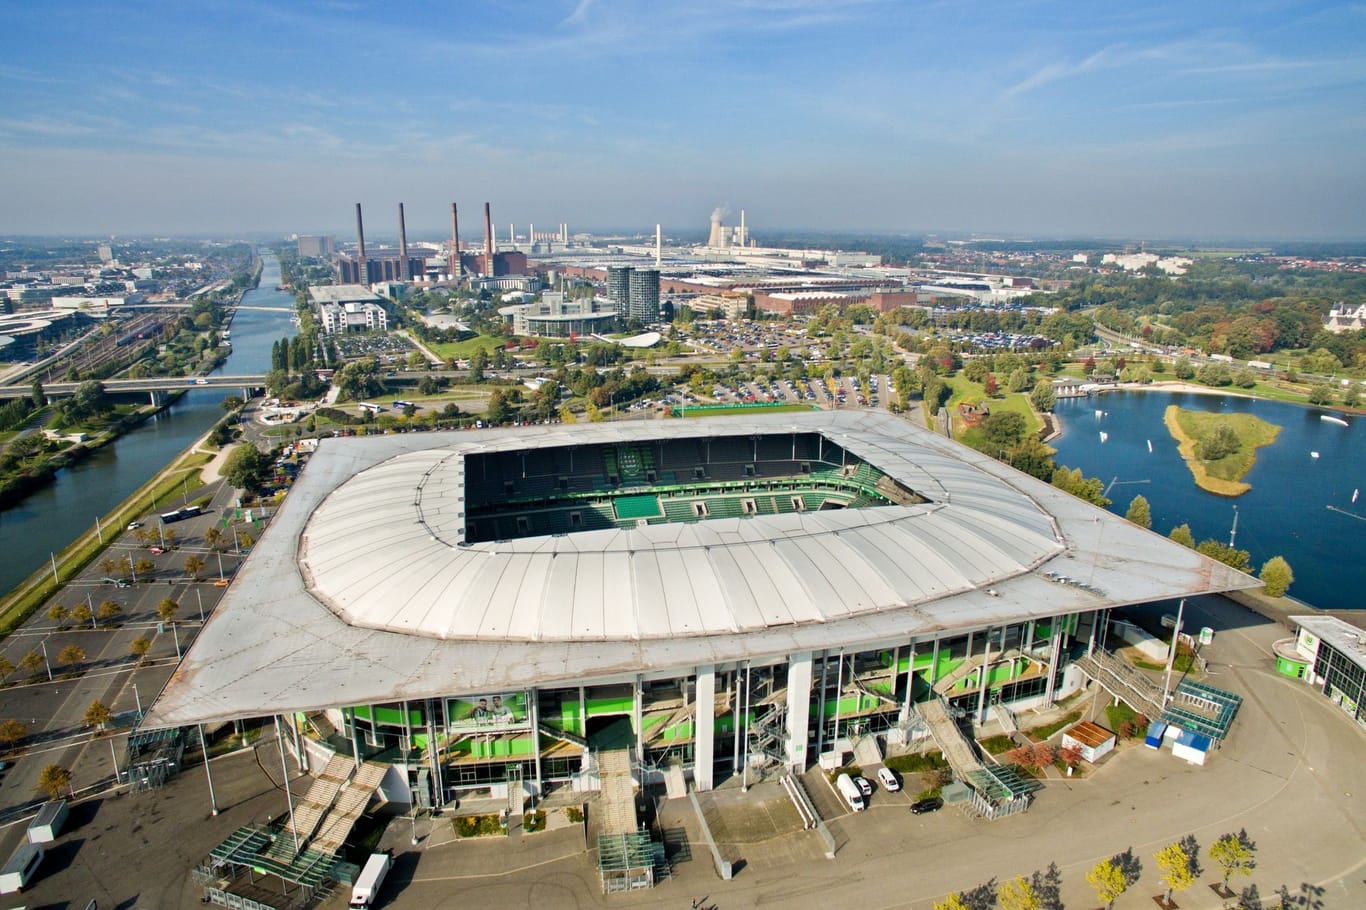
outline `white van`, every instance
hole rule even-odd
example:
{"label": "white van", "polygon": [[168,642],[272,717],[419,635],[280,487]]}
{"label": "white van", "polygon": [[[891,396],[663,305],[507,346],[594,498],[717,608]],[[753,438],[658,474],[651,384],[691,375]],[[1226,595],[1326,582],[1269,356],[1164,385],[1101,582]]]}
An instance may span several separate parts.
{"label": "white van", "polygon": [[371,907],[391,866],[391,857],[386,853],[374,853],[369,858],[353,887],[349,907],[358,909]]}
{"label": "white van", "polygon": [[866,807],[866,801],[860,789],[848,773],[841,773],[836,780],[836,787],[853,812],[863,811]]}

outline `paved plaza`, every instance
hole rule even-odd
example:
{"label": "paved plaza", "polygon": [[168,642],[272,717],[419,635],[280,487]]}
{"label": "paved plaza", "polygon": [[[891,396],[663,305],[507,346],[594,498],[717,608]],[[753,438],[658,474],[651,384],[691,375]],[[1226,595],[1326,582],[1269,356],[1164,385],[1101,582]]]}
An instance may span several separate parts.
{"label": "paved plaza", "polygon": [[[1096,899],[1083,876],[1096,861],[1130,849],[1143,864],[1142,878],[1115,906],[1145,908],[1162,888],[1152,855],[1162,846],[1191,833],[1200,845],[1205,874],[1177,900],[1183,909],[1224,906],[1207,886],[1219,877],[1205,854],[1216,837],[1245,828],[1258,848],[1254,881],[1265,896],[1282,886],[1322,888],[1322,908],[1366,907],[1366,827],[1359,762],[1366,753],[1366,733],[1312,688],[1276,674],[1268,647],[1285,629],[1219,597],[1187,604],[1188,621],[1216,629],[1215,643],[1207,650],[1212,684],[1240,693],[1246,699],[1229,738],[1202,769],[1139,746],[1127,746],[1094,773],[1081,779],[1050,780],[1028,813],[993,822],[967,818],[952,807],[931,815],[911,816],[908,794],[875,793],[870,810],[851,816],[819,789],[820,775],[807,775],[813,798],[828,814],[839,852],[829,861],[816,833],[801,830],[795,812],[775,784],[760,785],[743,794],[733,785],[703,796],[703,808],[723,856],[738,866],[733,881],[720,881],[688,800],[661,802],[658,819],[676,853],[673,877],[651,891],[604,896],[581,828],[572,827],[510,839],[454,840],[448,819],[393,820],[382,843],[397,859],[381,908],[536,907],[689,907],[695,898],[722,909],[759,907],[824,908],[832,905],[926,910],[947,892],[1044,870],[1055,862],[1062,875],[1061,901],[1068,907],[1095,907]],[[201,907],[187,872],[238,825],[285,812],[278,749],[268,742],[211,764],[220,814],[211,818],[205,770],[193,765],[161,791],[87,801],[73,808],[71,829],[54,846],[30,895],[0,899],[0,906],[79,906],[95,898],[101,907]],[[8,853],[23,835],[21,823],[4,829],[0,849]],[[343,907],[341,892],[323,906]]]}

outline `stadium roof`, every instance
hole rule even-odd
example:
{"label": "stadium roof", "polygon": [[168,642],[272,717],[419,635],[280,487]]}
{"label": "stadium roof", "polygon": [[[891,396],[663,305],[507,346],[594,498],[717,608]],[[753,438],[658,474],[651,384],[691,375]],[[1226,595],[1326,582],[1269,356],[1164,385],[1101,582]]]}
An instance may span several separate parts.
{"label": "stadium roof", "polygon": [[[812,649],[861,646],[1124,604],[1255,586],[1257,581],[975,452],[886,414],[863,410],[675,421],[646,421],[464,432],[407,434],[324,441],[153,708],[146,723],[162,725],[523,687],[724,662]],[[924,504],[758,516],[465,544],[463,455],[535,448],[793,432],[819,433],[930,499]]]}

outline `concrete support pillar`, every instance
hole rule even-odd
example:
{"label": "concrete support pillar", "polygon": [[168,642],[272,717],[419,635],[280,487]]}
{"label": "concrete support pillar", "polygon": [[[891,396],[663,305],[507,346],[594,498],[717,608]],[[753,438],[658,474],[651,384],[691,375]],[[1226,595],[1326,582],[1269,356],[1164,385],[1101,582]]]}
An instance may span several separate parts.
{"label": "concrete support pillar", "polygon": [[916,654],[916,642],[912,637],[908,652],[908,664],[906,674],[906,694],[899,711],[899,721],[902,725],[908,722],[914,699],[914,666]]}
{"label": "concrete support pillar", "polygon": [[[636,756],[638,765],[642,768],[642,779],[645,760],[645,753],[643,723],[643,678],[642,674],[637,674],[633,682],[633,707],[632,722],[636,737]],[[643,778],[640,785],[644,786]]]}
{"label": "concrete support pillar", "polygon": [[991,629],[989,628],[983,632],[984,655],[980,673],[979,698],[977,712],[979,726],[986,723],[986,697],[989,686],[990,672],[989,662],[991,647]]}
{"label": "concrete support pillar", "polygon": [[702,665],[697,668],[694,722],[694,782],[696,791],[712,790],[714,783],[714,741],[716,674],[714,665]]}
{"label": "concrete support pillar", "polygon": [[825,742],[824,733],[825,709],[825,694],[828,683],[828,652],[822,650],[820,657],[821,671],[817,699],[817,707],[816,748],[818,755],[824,751]]}
{"label": "concrete support pillar", "polygon": [[531,728],[530,734],[532,738],[534,759],[534,771],[535,775],[533,795],[533,805],[538,802],[543,791],[542,784],[543,779],[541,749],[541,738],[539,730],[539,705],[538,690],[534,688],[528,692],[528,712]]}
{"label": "concrete support pillar", "polygon": [[787,752],[789,769],[795,774],[800,774],[805,770],[807,762],[806,750],[810,719],[810,700],[813,672],[811,651],[791,653],[788,658],[787,693]]}
{"label": "concrete support pillar", "polygon": [[1056,672],[1059,664],[1059,653],[1062,641],[1063,616],[1054,616],[1051,621],[1051,632],[1046,686],[1044,703],[1046,707],[1052,705],[1054,701]]}
{"label": "concrete support pillar", "polygon": [[930,677],[930,685],[933,686],[938,683],[940,640],[937,636],[933,644],[932,663]]}

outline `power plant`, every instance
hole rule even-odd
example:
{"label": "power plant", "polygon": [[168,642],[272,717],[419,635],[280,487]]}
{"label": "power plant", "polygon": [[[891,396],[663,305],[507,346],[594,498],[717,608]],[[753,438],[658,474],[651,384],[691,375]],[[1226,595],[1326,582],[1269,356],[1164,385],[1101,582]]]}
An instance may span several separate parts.
{"label": "power plant", "polygon": [[745,212],[742,208],[740,215],[740,223],[738,227],[728,227],[723,224],[722,220],[725,214],[725,207],[718,207],[712,211],[710,222],[710,228],[707,247],[718,249],[724,249],[732,247],[746,247],[752,245],[745,226]]}

